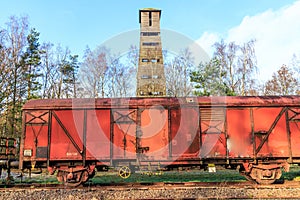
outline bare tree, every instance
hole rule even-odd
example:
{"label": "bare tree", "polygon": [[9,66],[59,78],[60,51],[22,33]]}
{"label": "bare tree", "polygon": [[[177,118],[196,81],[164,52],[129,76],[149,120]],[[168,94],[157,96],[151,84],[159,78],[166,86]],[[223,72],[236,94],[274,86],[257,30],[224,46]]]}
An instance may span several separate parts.
{"label": "bare tree", "polygon": [[[298,83],[300,83],[300,61],[299,57],[296,56],[296,54],[294,54],[290,64],[292,68],[291,71],[292,69],[292,73],[294,73],[294,76]],[[297,94],[300,95],[300,84],[298,84],[296,88]]]}
{"label": "bare tree", "polygon": [[240,48],[241,53],[242,53],[239,57],[239,69],[241,85],[240,90],[240,95],[245,96],[243,95],[248,95],[249,91],[252,90],[252,85],[254,85],[255,78],[254,80],[253,75],[252,77],[253,73],[257,71],[256,59],[254,46],[255,42],[255,40],[251,40],[248,42],[243,44]]}
{"label": "bare tree", "polygon": [[174,58],[174,59],[167,63],[166,67],[165,68],[166,86],[167,90],[167,95],[171,96],[175,96],[176,97],[181,95],[179,93],[181,85],[179,84],[179,80],[181,69],[178,62],[178,59]]}
{"label": "bare tree", "polygon": [[128,94],[127,95],[135,96],[136,95],[137,85],[137,71],[139,63],[139,50],[137,46],[135,45],[131,45],[127,54],[127,63],[126,65],[131,75],[128,79],[127,81],[129,81],[130,87],[128,90]]}
{"label": "bare tree", "polygon": [[64,48],[60,45],[59,44],[56,48],[56,69],[57,67],[56,73],[57,71],[56,77],[54,81],[56,88],[55,87],[56,94],[56,98],[63,98],[67,96],[66,93],[64,82],[64,75],[63,70],[62,70],[67,59],[70,54],[70,50],[68,48]]}
{"label": "bare tree", "polygon": [[139,48],[138,50],[137,46],[133,45],[131,45],[127,54],[127,60],[130,66],[130,68],[134,68],[134,70],[137,70],[139,61]]}
{"label": "bare tree", "polygon": [[108,83],[108,75],[107,77],[108,66],[107,62],[109,54],[109,50],[107,48],[103,47],[98,47],[96,50],[92,51],[88,48],[87,48],[85,53],[84,60],[81,66],[79,76],[80,76],[81,88],[81,96],[97,98],[99,97],[103,97],[107,96],[106,88]]}
{"label": "bare tree", "polygon": [[228,88],[232,91],[227,91],[231,94],[240,95],[244,96],[245,95],[250,95],[256,93],[253,87],[255,80],[252,75],[257,71],[255,50],[254,48],[255,40],[251,40],[241,45],[238,45],[233,42],[228,43],[228,44],[221,40],[222,41],[214,44],[215,50],[214,57],[213,59],[219,60],[219,66],[220,70],[219,79],[222,78],[222,83]]}
{"label": "bare tree", "polygon": [[188,96],[192,94],[192,89],[193,89],[192,85],[190,81],[190,76],[192,69],[194,66],[194,60],[193,56],[191,52],[188,48],[184,48],[186,49],[181,50],[179,54],[174,56],[170,61],[168,61],[165,67],[166,86],[167,88],[167,95],[180,97],[181,96]]}
{"label": "bare tree", "polygon": [[[215,58],[219,60],[220,64],[220,70],[219,79],[224,79],[223,82],[231,89],[232,93],[236,93],[237,92],[237,88],[239,81],[239,74],[237,73],[238,69],[237,61],[238,57],[237,53],[240,47],[233,42],[226,44],[222,39],[220,43],[215,43],[214,46],[216,49],[214,55]],[[223,72],[227,72],[225,78]]]}
{"label": "bare tree", "polygon": [[297,90],[299,83],[293,75],[292,71],[285,65],[282,65],[280,69],[275,73],[273,73],[272,77],[273,78],[266,82],[265,87],[265,95],[291,95],[296,94],[300,91]]}
{"label": "bare tree", "polygon": [[3,40],[5,36],[4,30],[0,30],[0,89],[1,87],[0,94],[0,133],[2,134],[7,132],[7,119],[8,115],[7,110],[7,102],[9,94],[9,84],[7,80],[9,80],[12,74],[11,73],[10,69],[7,67],[9,62],[8,61],[8,51],[7,51]]}
{"label": "bare tree", "polygon": [[6,105],[6,109],[11,111],[7,115],[7,128],[6,132],[12,135],[19,135],[21,127],[21,108],[23,101],[23,96],[25,93],[26,89],[22,83],[25,78],[24,74],[25,70],[24,66],[22,66],[20,62],[25,49],[26,43],[26,39],[28,32],[28,17],[23,17],[19,18],[14,16],[12,16],[6,24],[7,28],[1,31],[2,33],[1,40],[2,38],[2,48],[7,53],[1,55],[5,57],[3,60],[2,67],[4,67],[6,72],[4,73],[6,77],[5,76],[6,86],[6,94],[5,99]]}
{"label": "bare tree", "polygon": [[8,61],[9,57],[8,56],[8,52],[5,46],[3,39],[5,35],[4,34],[4,30],[1,30],[0,33],[0,88],[2,88],[0,91],[0,112],[2,112],[5,105],[5,101],[4,100],[6,99],[8,92],[9,85],[7,80],[9,80],[11,75],[11,72],[9,68],[7,67],[9,63]]}
{"label": "bare tree", "polygon": [[126,59],[119,56],[121,55],[112,55],[109,49],[103,46],[99,46],[93,51],[88,48],[86,50],[83,62],[80,69],[80,93],[82,97],[90,97],[94,98],[103,97],[125,97],[134,94],[133,89],[132,91],[134,81],[131,81],[135,78],[137,63],[138,65],[138,52],[136,46],[131,46],[128,54],[127,55]]}
{"label": "bare tree", "polygon": [[77,87],[78,83],[77,78],[77,71],[79,67],[78,59],[78,55],[71,55],[71,52],[68,47],[63,47],[59,44],[55,49],[53,44],[48,42],[49,43],[45,43],[41,46],[41,50],[43,53],[41,56],[41,70],[42,76],[40,79],[42,87],[41,87],[40,91],[42,98],[76,98]]}
{"label": "bare tree", "polygon": [[123,64],[120,60],[121,58],[118,56],[111,56],[111,60],[108,64],[109,68],[108,74],[109,78],[109,96],[112,97],[125,97],[129,95],[134,93],[133,90],[129,90],[132,88],[132,80],[133,76],[135,78],[133,75],[135,70]]}
{"label": "bare tree", "polygon": [[42,74],[43,72],[42,83],[43,85],[41,90],[42,96],[42,98],[53,98],[55,97],[54,90],[55,83],[53,82],[55,81],[54,78],[56,73],[54,61],[53,56],[54,53],[52,48],[53,48],[54,45],[51,43],[50,42],[42,44],[41,48],[44,53],[43,54],[41,57],[42,67]]}

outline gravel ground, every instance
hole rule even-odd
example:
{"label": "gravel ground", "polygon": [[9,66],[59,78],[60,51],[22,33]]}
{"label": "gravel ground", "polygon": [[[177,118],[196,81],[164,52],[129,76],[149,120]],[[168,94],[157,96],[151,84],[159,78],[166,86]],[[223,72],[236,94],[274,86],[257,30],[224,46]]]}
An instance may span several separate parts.
{"label": "gravel ground", "polygon": [[117,199],[224,199],[228,198],[233,199],[235,198],[240,199],[270,199],[279,198],[300,199],[300,188],[286,188],[274,189],[242,188],[221,187],[215,188],[208,187],[188,188],[167,189],[163,187],[156,189],[150,189],[146,188],[134,189],[129,188],[125,190],[107,189],[103,190],[99,189],[74,189],[70,190],[64,189],[55,189],[51,190],[35,189],[20,190],[6,189],[0,191],[0,199],[22,200],[24,199],[29,200],[41,200],[46,199],[57,200],[61,200],[65,199],[69,200],[90,199],[88,200]]}

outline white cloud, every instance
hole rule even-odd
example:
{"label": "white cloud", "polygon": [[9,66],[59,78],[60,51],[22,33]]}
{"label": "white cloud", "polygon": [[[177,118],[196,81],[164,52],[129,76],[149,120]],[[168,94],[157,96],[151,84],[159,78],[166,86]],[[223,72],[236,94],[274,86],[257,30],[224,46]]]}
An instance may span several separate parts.
{"label": "white cloud", "polygon": [[[245,16],[240,25],[232,28],[228,31],[228,36],[224,39],[227,41],[234,41],[239,44],[249,41],[251,39],[256,39],[255,47],[259,71],[259,78],[266,80],[270,78],[273,72],[277,71],[283,63],[288,65],[294,53],[300,53],[300,0],[288,6],[286,6],[278,10],[268,10],[262,13],[260,13],[254,16]],[[204,33],[199,40],[200,45],[209,52],[212,51],[207,44],[210,38],[217,39],[213,37],[218,35],[214,33]],[[204,45],[201,44],[202,41]]]}
{"label": "white cloud", "polygon": [[214,33],[204,32],[204,34],[195,42],[197,43],[205,50],[208,55],[212,56],[213,52],[213,50],[212,46],[218,41],[219,41],[220,37],[220,35],[216,33]]}

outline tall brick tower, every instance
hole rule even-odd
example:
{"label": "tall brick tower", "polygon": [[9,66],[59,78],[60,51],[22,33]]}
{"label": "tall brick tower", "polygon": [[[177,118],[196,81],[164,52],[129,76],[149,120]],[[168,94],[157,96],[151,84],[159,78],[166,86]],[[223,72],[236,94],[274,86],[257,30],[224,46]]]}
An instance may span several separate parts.
{"label": "tall brick tower", "polygon": [[140,36],[140,43],[139,62],[137,74],[137,88],[136,95],[139,97],[145,96],[149,97],[154,96],[166,96],[166,82],[165,78],[163,61],[161,40],[160,31],[160,24],[161,10],[150,8],[147,8],[139,10]]}

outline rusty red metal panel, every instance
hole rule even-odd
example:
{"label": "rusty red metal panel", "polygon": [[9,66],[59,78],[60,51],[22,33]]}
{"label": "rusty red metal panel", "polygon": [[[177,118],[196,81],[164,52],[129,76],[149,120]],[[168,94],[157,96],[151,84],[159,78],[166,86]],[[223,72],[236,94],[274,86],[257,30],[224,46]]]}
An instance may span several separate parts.
{"label": "rusty red metal panel", "polygon": [[288,118],[290,133],[291,146],[292,152],[292,156],[299,157],[300,157],[300,150],[299,146],[300,142],[300,107],[296,108],[291,108],[288,112]]}
{"label": "rusty red metal panel", "polygon": [[227,124],[228,138],[227,145],[228,143],[229,156],[232,157],[253,157],[253,148],[251,126],[250,109],[236,109],[232,108],[234,109],[227,109]]}
{"label": "rusty red metal panel", "polygon": [[[65,159],[70,160],[74,159],[75,160],[82,160],[81,152],[83,151],[83,132],[82,134],[83,126],[83,110],[62,110],[60,111],[53,111],[52,115],[53,115],[52,121],[51,136],[50,160],[63,160]],[[76,148],[77,145],[79,149]]]}
{"label": "rusty red metal panel", "polygon": [[[47,158],[48,134],[48,121],[49,113],[46,111],[34,110],[36,111],[28,111],[24,112],[23,125],[25,133],[22,148],[20,151],[24,160],[46,160]],[[26,150],[30,152],[31,156],[23,156],[24,152],[24,150]]]}
{"label": "rusty red metal panel", "polygon": [[[179,130],[181,123],[181,111],[179,108],[175,108],[170,110],[171,114],[171,121],[170,119],[171,127],[170,125],[171,131],[171,141],[170,145],[172,146],[171,151],[171,155],[174,156],[180,155],[180,152],[185,151],[185,149],[183,150],[181,150],[180,142],[181,138],[180,139],[181,135],[177,134]],[[179,139],[179,143],[177,140]]]}
{"label": "rusty red metal panel", "polygon": [[136,117],[137,115],[136,110],[132,109],[125,109],[115,108],[117,109],[112,109],[113,129],[113,142],[112,140],[113,146],[112,150],[113,158],[111,159],[135,159],[136,157],[136,122],[137,118]]}
{"label": "rusty red metal panel", "polygon": [[110,110],[108,109],[103,109],[99,110],[88,110],[87,113],[87,131],[86,138],[87,160],[95,160],[110,159]]}
{"label": "rusty red metal panel", "polygon": [[201,133],[201,137],[202,143],[200,155],[201,158],[210,158],[214,157],[221,158],[221,157],[226,158],[226,150],[227,146],[226,137],[226,128],[225,130],[226,124],[226,109],[223,107],[210,107],[208,108],[200,108],[200,117]]}
{"label": "rusty red metal panel", "polygon": [[[256,142],[256,146],[259,147],[264,138],[273,125],[275,125],[274,129],[271,132],[268,139],[262,147],[257,156],[287,157],[289,156],[288,147],[288,143],[286,129],[286,122],[284,118],[284,115],[280,116],[280,112],[284,109],[281,107],[275,108],[271,108],[266,107],[260,108],[253,109],[254,127],[254,141]],[[280,120],[276,124],[276,119]]]}
{"label": "rusty red metal panel", "polygon": [[181,108],[180,107],[171,110],[171,139],[170,143],[172,146],[172,156],[175,158],[199,158],[199,150],[200,145],[198,129],[199,125],[199,108]]}
{"label": "rusty red metal panel", "polygon": [[159,106],[154,105],[152,108],[144,110],[141,114],[141,134],[140,136],[141,140],[140,149],[148,149],[143,151],[144,159],[149,160],[164,160],[168,159],[169,154],[168,141],[168,110],[165,109]]}

